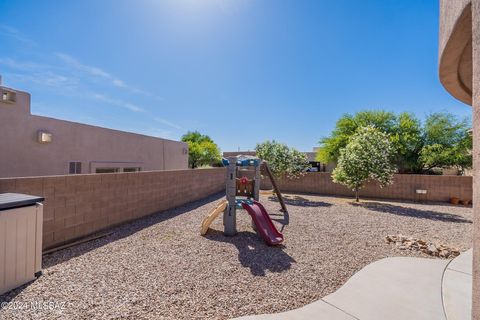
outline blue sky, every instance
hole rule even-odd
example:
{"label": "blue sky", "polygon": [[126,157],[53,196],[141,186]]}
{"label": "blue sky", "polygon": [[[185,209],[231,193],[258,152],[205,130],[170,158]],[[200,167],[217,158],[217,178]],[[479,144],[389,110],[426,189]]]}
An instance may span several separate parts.
{"label": "blue sky", "polygon": [[307,152],[317,145],[320,138],[329,134],[337,119],[343,114],[368,109],[381,109],[412,112],[422,119],[431,112],[449,111],[462,117],[470,116],[471,108],[449,96],[438,81],[438,2],[433,0],[150,0],[14,1],[2,0],[0,30],[0,73],[6,86],[30,92],[32,96],[32,113],[172,139],[178,139],[188,130],[197,130],[211,136],[224,151],[253,149],[257,142],[272,138]]}

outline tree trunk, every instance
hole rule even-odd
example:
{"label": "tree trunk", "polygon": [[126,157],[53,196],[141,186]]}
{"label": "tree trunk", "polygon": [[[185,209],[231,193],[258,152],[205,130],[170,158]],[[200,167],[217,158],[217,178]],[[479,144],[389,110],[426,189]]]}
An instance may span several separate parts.
{"label": "tree trunk", "polygon": [[359,202],[359,189],[357,188],[356,187],[355,192],[356,202]]}

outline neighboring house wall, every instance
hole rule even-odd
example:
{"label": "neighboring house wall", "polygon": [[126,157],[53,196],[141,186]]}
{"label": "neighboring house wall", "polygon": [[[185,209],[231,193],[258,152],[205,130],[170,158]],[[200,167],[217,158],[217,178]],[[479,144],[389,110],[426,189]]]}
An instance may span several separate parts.
{"label": "neighboring house wall", "polygon": [[[420,201],[449,201],[451,197],[457,197],[462,200],[472,200],[472,177],[460,176],[440,176],[426,175],[396,174],[392,184],[381,189],[376,183],[372,182],[368,183],[364,188],[360,190],[360,197],[371,198],[379,198],[399,200]],[[278,185],[281,192],[306,193],[326,195],[354,197],[354,192],[342,185],[332,181],[331,174],[327,172],[311,172],[297,179],[285,180],[279,180]],[[264,178],[261,185],[262,189],[267,189],[271,188],[271,184],[268,178]],[[417,194],[416,189],[423,190],[427,190],[427,194]]]}
{"label": "neighboring house wall", "polygon": [[474,218],[473,243],[473,269],[472,320],[480,320],[480,183],[478,178],[480,171],[480,43],[480,0],[440,0],[439,73],[440,81],[448,92],[461,101],[473,106],[473,166],[474,170],[473,189]]}
{"label": "neighboring house wall", "polygon": [[[12,177],[69,174],[69,162],[81,162],[81,173],[94,173],[97,168],[109,168],[113,167],[124,168],[139,168],[143,171],[154,170],[186,169],[188,165],[188,147],[185,143],[77,123],[39,116],[31,115],[30,110],[30,95],[25,92],[0,87],[2,94],[0,102],[0,177]],[[51,143],[40,143],[38,139],[38,131],[51,133],[52,139]],[[14,102],[4,101],[3,96],[6,92],[15,94]]]}
{"label": "neighboring house wall", "polygon": [[254,151],[238,151],[236,152],[223,152],[223,157],[225,158],[232,157],[240,155],[256,156],[256,152]]}
{"label": "neighboring house wall", "polygon": [[314,162],[316,161],[316,157],[317,153],[315,152],[304,152],[306,156],[308,161],[310,162]]}
{"label": "neighboring house wall", "polygon": [[333,171],[336,167],[336,163],[332,162],[331,162],[327,164],[325,164],[325,172],[333,172]]}
{"label": "neighboring house wall", "polygon": [[13,192],[31,194],[45,197],[44,206],[43,249],[51,248],[113,226],[132,220],[198,200],[225,190],[225,178],[226,174],[224,168],[214,168],[212,169],[159,171],[128,173],[55,176],[14,178],[8,178],[0,179],[0,193],[7,192]]}
{"label": "neighboring house wall", "polygon": [[[236,152],[223,152],[223,157],[226,158],[234,156],[243,155],[256,156],[256,152],[254,151],[238,151]],[[309,162],[314,163],[316,163],[316,160],[315,160],[318,148],[314,148],[314,152],[304,152]],[[328,164],[321,164],[320,167],[320,171],[324,171],[329,172],[333,171],[336,165],[335,163],[330,163]]]}

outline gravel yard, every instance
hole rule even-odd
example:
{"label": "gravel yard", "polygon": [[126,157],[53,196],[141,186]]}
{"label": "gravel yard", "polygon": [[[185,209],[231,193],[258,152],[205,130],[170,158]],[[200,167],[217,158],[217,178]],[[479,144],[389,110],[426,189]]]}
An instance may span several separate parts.
{"label": "gravel yard", "polygon": [[203,218],[223,196],[219,195],[133,222],[114,229],[112,235],[44,256],[44,275],[34,282],[0,297],[0,302],[7,302],[0,311],[0,319],[223,319],[250,314],[279,312],[302,306],[335,291],[353,274],[371,262],[385,257],[405,255],[432,258],[418,251],[401,250],[385,241],[385,235],[401,234],[465,250],[471,246],[472,208],[442,204],[421,204],[367,200],[355,205],[351,199],[318,196],[290,195],[286,197],[289,214],[285,215],[279,211],[279,203],[264,194],[261,200],[286,237],[283,247],[268,247],[252,229],[250,217],[243,210],[238,212],[238,236],[229,238],[223,236],[221,219],[217,219],[206,237],[199,236],[199,228]]}

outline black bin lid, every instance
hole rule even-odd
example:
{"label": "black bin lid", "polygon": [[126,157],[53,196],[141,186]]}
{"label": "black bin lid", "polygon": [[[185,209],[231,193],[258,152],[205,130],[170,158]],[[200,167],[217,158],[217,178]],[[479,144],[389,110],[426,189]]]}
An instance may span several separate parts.
{"label": "black bin lid", "polygon": [[29,195],[16,193],[0,193],[0,210],[4,210],[34,205],[38,202],[44,201],[43,197]]}

